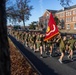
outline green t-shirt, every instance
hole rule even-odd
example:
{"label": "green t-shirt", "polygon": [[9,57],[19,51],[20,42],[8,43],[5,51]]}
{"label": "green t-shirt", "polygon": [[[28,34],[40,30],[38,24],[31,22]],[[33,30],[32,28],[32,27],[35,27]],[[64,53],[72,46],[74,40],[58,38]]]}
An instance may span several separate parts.
{"label": "green t-shirt", "polygon": [[74,43],[76,40],[72,39],[67,40],[69,41],[71,49],[72,48],[73,48]]}
{"label": "green t-shirt", "polygon": [[60,49],[63,50],[65,49],[65,45],[63,40],[61,38],[60,41]]}

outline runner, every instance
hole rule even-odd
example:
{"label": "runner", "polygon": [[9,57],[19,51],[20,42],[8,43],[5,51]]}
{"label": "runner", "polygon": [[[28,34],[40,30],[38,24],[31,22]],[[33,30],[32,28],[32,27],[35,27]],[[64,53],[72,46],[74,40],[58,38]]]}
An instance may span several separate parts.
{"label": "runner", "polygon": [[65,42],[66,38],[64,36],[62,40],[62,38],[60,35],[59,42],[60,40],[60,45],[59,46],[61,55],[59,59],[59,61],[62,65],[62,61],[65,53]]}
{"label": "runner", "polygon": [[70,43],[69,48],[69,53],[68,58],[72,59],[70,60],[73,61],[73,50],[75,39],[74,41],[73,36],[70,36],[69,43]]}
{"label": "runner", "polygon": [[39,46],[40,50],[40,58],[43,58],[43,54],[42,56],[43,52],[43,37],[41,33],[40,36],[39,41],[40,45],[40,48]]}
{"label": "runner", "polygon": [[50,52],[49,56],[51,56],[52,52],[52,42],[53,41],[49,40],[47,42],[47,53],[49,49],[49,54]]}
{"label": "runner", "polygon": [[75,40],[73,50],[76,50],[76,42]]}
{"label": "runner", "polygon": [[36,41],[37,47],[36,51],[39,51],[40,43],[39,41],[40,37],[39,35],[41,34],[37,33],[37,36]]}
{"label": "runner", "polygon": [[36,34],[33,34],[32,42],[33,40],[33,47],[35,53],[36,51]]}
{"label": "runner", "polygon": [[[46,50],[47,42],[45,41],[43,41],[43,48],[44,54],[46,54]],[[43,40],[45,38],[45,34],[43,34]]]}

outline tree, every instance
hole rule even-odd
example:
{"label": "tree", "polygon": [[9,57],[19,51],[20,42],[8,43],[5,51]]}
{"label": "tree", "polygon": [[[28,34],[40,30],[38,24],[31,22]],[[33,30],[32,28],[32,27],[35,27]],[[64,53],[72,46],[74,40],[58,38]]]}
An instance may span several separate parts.
{"label": "tree", "polygon": [[31,21],[31,25],[30,23],[29,29],[36,29],[37,25],[37,22],[33,21],[32,23]]}
{"label": "tree", "polygon": [[64,29],[64,25],[65,23],[63,19],[60,21],[61,28]]}
{"label": "tree", "polygon": [[5,0],[0,0],[0,10],[1,8],[0,13],[0,75],[10,75],[11,74],[10,71],[10,56],[9,47],[7,35],[7,30],[6,21],[6,17],[5,4]]}
{"label": "tree", "polygon": [[7,11],[7,17],[12,18],[13,21],[15,22],[19,22],[23,21],[24,29],[25,27],[25,21],[29,20],[29,18],[31,15],[30,11],[34,8],[31,6],[29,6],[28,2],[29,4],[30,0],[16,0],[16,3],[15,4],[10,6],[11,7],[8,7],[6,11]]}
{"label": "tree", "polygon": [[14,27],[14,30],[22,29],[21,28],[19,25],[14,25],[13,29]]}
{"label": "tree", "polygon": [[61,5],[64,7],[65,7],[69,6],[72,1],[73,0],[59,0]]}
{"label": "tree", "polygon": [[30,24],[29,29],[35,29],[35,26],[32,24]]}
{"label": "tree", "polygon": [[23,20],[24,29],[25,27],[25,21],[29,20],[29,16],[31,16],[30,12],[33,8],[33,7],[28,5],[28,3],[31,1],[27,0],[16,0],[19,13],[19,18],[22,22]]}
{"label": "tree", "polygon": [[60,22],[60,21],[57,17],[57,16],[54,17],[56,24],[57,26]]}
{"label": "tree", "polygon": [[19,15],[19,11],[16,9],[15,10],[15,5],[11,5],[13,6],[8,7],[6,11],[7,11],[7,19],[11,20],[10,21],[15,23],[18,22]]}

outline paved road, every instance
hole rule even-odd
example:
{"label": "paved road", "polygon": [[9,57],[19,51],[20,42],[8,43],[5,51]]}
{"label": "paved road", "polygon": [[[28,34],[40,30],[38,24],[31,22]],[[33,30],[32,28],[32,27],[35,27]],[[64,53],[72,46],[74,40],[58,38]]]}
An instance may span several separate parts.
{"label": "paved road", "polygon": [[9,35],[10,38],[16,46],[17,46],[24,56],[26,56],[36,68],[39,72],[41,75],[76,75],[76,59],[74,55],[74,60],[72,63],[70,60],[69,61],[65,55],[64,59],[64,64],[60,64],[58,61],[58,57],[50,57],[40,58],[39,52],[35,53],[31,50],[30,49],[25,47],[19,42],[14,38],[13,37]]}

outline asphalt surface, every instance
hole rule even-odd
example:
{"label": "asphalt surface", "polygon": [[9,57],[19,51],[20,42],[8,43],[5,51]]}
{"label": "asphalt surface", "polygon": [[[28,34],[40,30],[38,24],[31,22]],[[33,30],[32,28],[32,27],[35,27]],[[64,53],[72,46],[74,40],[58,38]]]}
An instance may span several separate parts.
{"label": "asphalt surface", "polygon": [[45,55],[44,54],[44,58],[40,58],[40,56],[39,52],[35,53],[32,51],[34,50],[32,50],[29,48],[28,48],[23,45],[18,41],[16,39],[9,35],[9,37],[12,41],[17,47],[18,49],[19,47],[20,52],[29,59],[29,60],[34,66],[38,71],[39,73],[39,75],[76,75],[76,53],[74,56],[74,61],[73,62],[67,59],[67,56],[64,57],[64,59],[63,64],[61,64],[58,62],[58,58],[60,57],[48,57]]}

